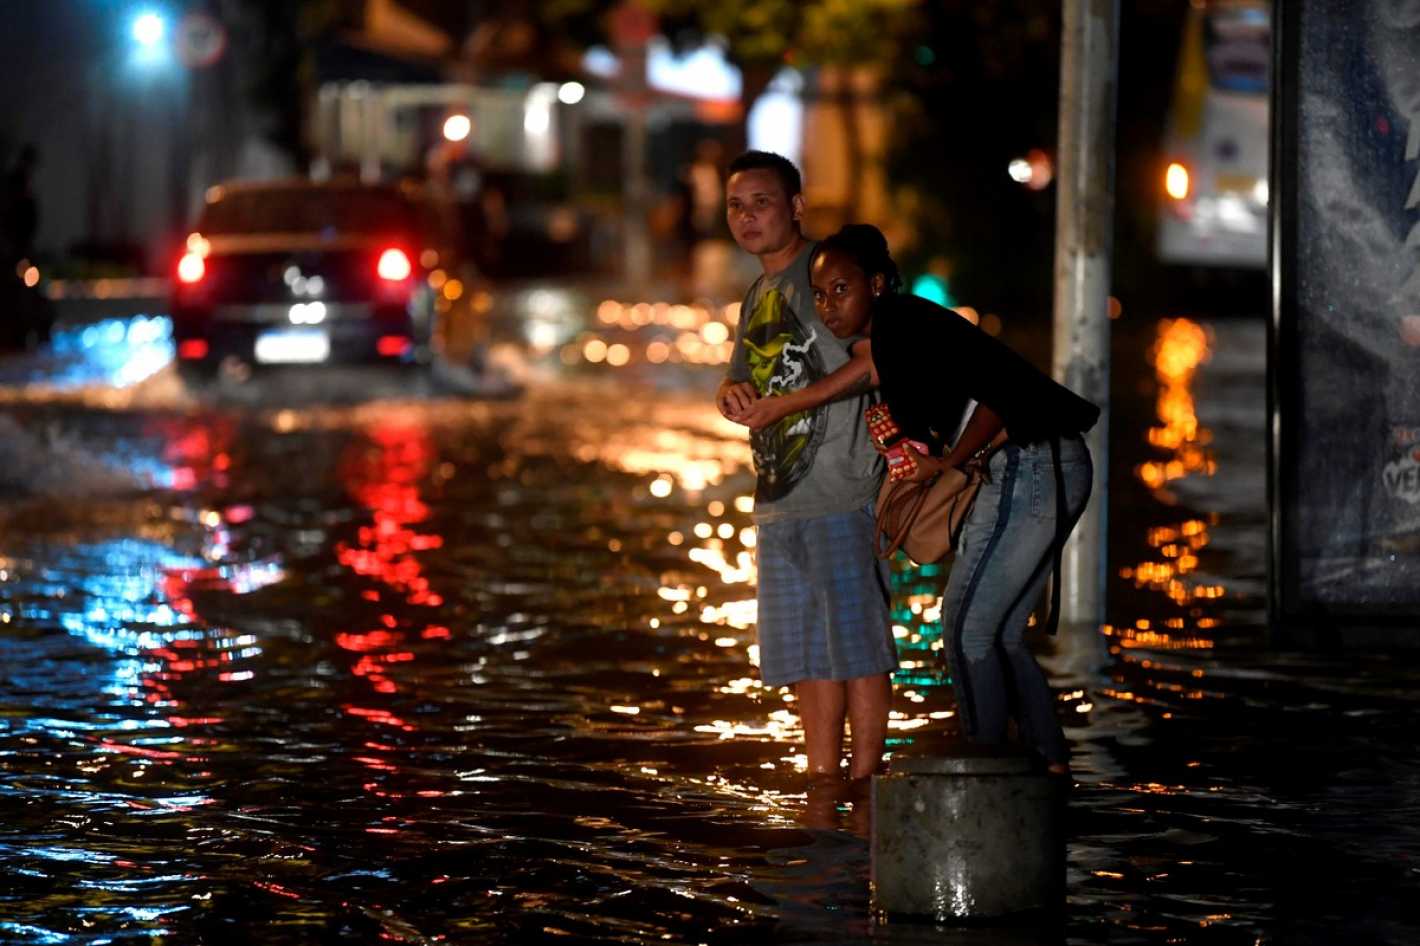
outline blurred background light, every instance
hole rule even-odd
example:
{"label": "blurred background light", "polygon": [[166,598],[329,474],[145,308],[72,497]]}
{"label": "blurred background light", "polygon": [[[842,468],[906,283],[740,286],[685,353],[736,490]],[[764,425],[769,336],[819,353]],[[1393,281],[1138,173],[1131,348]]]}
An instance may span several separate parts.
{"label": "blurred background light", "polygon": [[1190,188],[1189,174],[1187,169],[1180,163],[1171,163],[1167,169],[1165,179],[1165,187],[1168,195],[1176,200],[1183,200],[1188,196]]}
{"label": "blurred background light", "polygon": [[750,148],[780,154],[797,164],[802,164],[803,123],[804,119],[803,78],[796,70],[784,68],[755,103],[748,114],[746,125],[747,141]]}
{"label": "blurred background light", "polygon": [[472,120],[465,114],[453,114],[446,119],[443,126],[443,134],[446,140],[453,142],[465,141],[470,135],[472,128]]}
{"label": "blurred background light", "polygon": [[923,273],[912,283],[911,294],[928,300],[946,307],[952,307],[956,304],[951,294],[946,280],[939,276],[931,273]]}
{"label": "blurred background light", "polygon": [[553,109],[557,105],[559,86],[554,83],[545,82],[536,84],[528,91],[524,103],[524,156],[529,166],[540,170],[549,171],[556,165],[558,150],[557,135],[553,120]]}
{"label": "blurred background light", "polygon": [[678,55],[666,39],[657,37],[648,44],[647,57],[647,81],[653,88],[705,99],[738,100],[741,94],[742,81],[741,72],[726,59],[724,48],[716,43],[709,43]]}
{"label": "blurred background light", "polygon": [[162,16],[152,11],[148,11],[138,15],[134,20],[132,26],[132,36],[139,45],[146,48],[156,47],[163,39],[166,33],[166,22]]}
{"label": "blurred background light", "polygon": [[1027,155],[1013,159],[1008,166],[1008,174],[1016,182],[1024,185],[1029,189],[1038,191],[1043,190],[1053,181],[1054,172],[1053,163],[1047,154],[1042,149],[1032,149]]}

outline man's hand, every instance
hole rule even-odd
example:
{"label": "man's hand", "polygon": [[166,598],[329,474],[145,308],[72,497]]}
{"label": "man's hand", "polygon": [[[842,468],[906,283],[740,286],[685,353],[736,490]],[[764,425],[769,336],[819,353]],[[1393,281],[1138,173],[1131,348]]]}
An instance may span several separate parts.
{"label": "man's hand", "polygon": [[785,397],[777,396],[758,399],[734,419],[753,430],[758,430],[771,425],[792,413],[791,405]]}
{"label": "man's hand", "polygon": [[743,415],[759,398],[751,382],[734,382],[727,379],[721,383],[717,392],[716,404],[722,415],[733,422],[744,423]]}

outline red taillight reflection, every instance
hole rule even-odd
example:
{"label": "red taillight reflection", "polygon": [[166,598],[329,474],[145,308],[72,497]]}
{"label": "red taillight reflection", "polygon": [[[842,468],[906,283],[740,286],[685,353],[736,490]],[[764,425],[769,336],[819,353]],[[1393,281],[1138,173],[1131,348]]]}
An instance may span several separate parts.
{"label": "red taillight reflection", "polygon": [[207,357],[209,350],[209,342],[204,339],[185,339],[178,343],[178,355],[180,359],[189,360],[197,360]]}
{"label": "red taillight reflection", "polygon": [[205,276],[206,266],[202,256],[195,252],[187,252],[180,258],[177,268],[177,274],[180,281],[187,284],[193,284],[198,282]]}
{"label": "red taillight reflection", "polygon": [[409,351],[412,343],[407,337],[398,335],[386,335],[378,338],[376,344],[377,353],[384,357],[401,357]]}
{"label": "red taillight reflection", "polygon": [[377,274],[384,280],[395,282],[407,279],[412,274],[412,268],[409,258],[402,250],[393,247],[384,250],[379,258],[377,266]]}

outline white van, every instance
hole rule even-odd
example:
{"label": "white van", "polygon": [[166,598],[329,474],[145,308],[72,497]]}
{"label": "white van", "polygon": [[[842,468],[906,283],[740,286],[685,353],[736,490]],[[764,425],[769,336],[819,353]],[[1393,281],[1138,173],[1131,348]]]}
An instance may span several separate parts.
{"label": "white van", "polygon": [[1162,200],[1157,249],[1161,262],[1178,265],[1263,269],[1266,264],[1269,138],[1269,85],[1271,58],[1271,27],[1269,6],[1263,3],[1193,0],[1188,13],[1160,169]]}

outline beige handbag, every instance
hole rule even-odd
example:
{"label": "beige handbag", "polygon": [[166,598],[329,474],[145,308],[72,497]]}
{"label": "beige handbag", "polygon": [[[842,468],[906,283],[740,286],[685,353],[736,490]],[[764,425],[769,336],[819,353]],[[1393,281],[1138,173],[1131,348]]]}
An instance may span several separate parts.
{"label": "beige handbag", "polygon": [[988,444],[971,457],[964,470],[952,467],[930,480],[916,481],[884,479],[876,504],[877,555],[887,560],[900,548],[918,565],[940,562],[952,551],[982,483],[989,481],[987,464],[991,456],[1008,439],[1004,429]]}
{"label": "beige handbag", "polygon": [[922,565],[941,561],[951,552],[983,479],[982,472],[966,473],[956,468],[950,468],[932,480],[913,481],[885,479],[878,496],[876,507],[878,557],[888,559],[901,547],[915,564]]}

